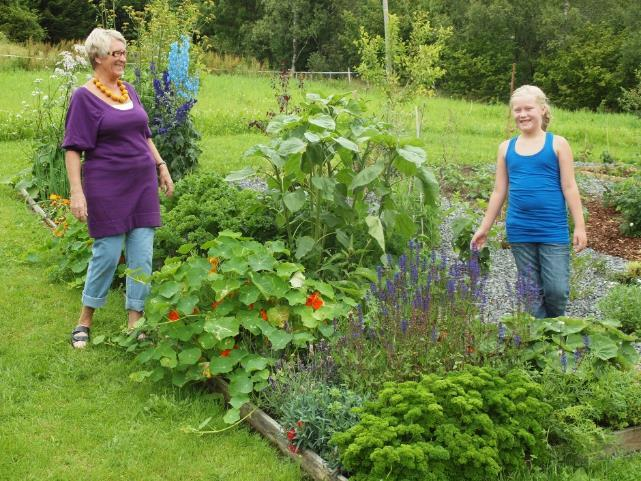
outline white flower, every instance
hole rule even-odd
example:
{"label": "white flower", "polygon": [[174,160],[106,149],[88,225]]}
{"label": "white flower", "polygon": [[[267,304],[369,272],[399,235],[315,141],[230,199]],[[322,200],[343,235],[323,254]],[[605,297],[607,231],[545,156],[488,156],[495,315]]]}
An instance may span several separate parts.
{"label": "white flower", "polygon": [[305,280],[305,276],[300,272],[296,272],[291,278],[289,282],[292,288],[301,288],[303,285]]}
{"label": "white flower", "polygon": [[40,78],[36,78],[34,81],[34,83],[41,83],[42,81],[42,79]]}
{"label": "white flower", "polygon": [[630,224],[630,227],[632,227],[634,226],[634,222],[630,222],[629,226]]}

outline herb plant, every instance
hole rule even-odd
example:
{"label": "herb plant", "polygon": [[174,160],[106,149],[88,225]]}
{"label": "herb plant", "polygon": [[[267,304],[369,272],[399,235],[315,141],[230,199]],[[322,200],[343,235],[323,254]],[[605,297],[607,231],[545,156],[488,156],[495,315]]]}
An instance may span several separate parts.
{"label": "herb plant", "polygon": [[636,174],[619,183],[614,184],[613,188],[604,195],[604,202],[608,205],[615,208],[623,216],[623,221],[620,226],[620,231],[625,235],[632,237],[636,237],[641,236],[641,189],[638,188],[641,183],[641,174]]}
{"label": "herb plant", "polygon": [[604,317],[618,322],[624,332],[641,334],[641,285],[617,285],[611,289],[605,297],[599,301],[598,306]]}
{"label": "herb plant", "polygon": [[543,401],[541,387],[530,379],[525,371],[514,370],[505,374],[493,369],[467,366],[462,371],[449,373],[444,376],[433,374],[426,376],[419,382],[387,383],[374,401],[366,402],[360,413],[361,421],[345,432],[336,434],[332,440],[338,447],[343,465],[350,473],[350,479],[357,481],[380,479],[412,481],[426,480],[441,481],[453,479],[480,480],[494,479],[501,473],[519,468],[529,459],[541,458],[547,451],[546,434],[541,422],[550,411],[550,406]]}

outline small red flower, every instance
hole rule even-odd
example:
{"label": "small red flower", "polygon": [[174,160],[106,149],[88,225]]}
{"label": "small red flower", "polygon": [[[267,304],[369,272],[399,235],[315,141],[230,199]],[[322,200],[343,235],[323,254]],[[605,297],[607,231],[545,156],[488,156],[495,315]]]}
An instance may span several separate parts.
{"label": "small red flower", "polygon": [[168,319],[172,322],[176,322],[180,317],[179,313],[175,310],[171,310],[168,315]]}
{"label": "small red flower", "polygon": [[220,356],[223,357],[228,357],[230,354],[231,353],[231,349],[225,349],[225,350],[221,352]]}
{"label": "small red flower", "polygon": [[296,425],[300,428],[302,428],[304,424],[302,420],[298,420],[296,423]]}
{"label": "small red flower", "polygon": [[260,317],[265,321],[269,320],[268,319],[266,311],[263,309],[261,309],[260,312]]}
{"label": "small red flower", "polygon": [[251,304],[249,304],[248,308],[250,309],[248,310],[252,310],[254,309],[254,305],[252,302]]}
{"label": "small red flower", "polygon": [[233,349],[237,350],[238,348],[239,350],[239,347],[236,343],[233,347]]}
{"label": "small red flower", "polygon": [[216,309],[222,302],[222,300],[220,301],[215,301],[211,303],[211,305],[212,309]]}
{"label": "small red flower", "polygon": [[306,302],[306,306],[309,306],[313,308],[313,310],[317,310],[318,309],[324,305],[324,302],[320,296],[319,292],[317,291],[316,291],[309,296],[308,297]]}
{"label": "small red flower", "polygon": [[297,438],[295,437],[297,436],[295,428],[291,428],[287,433],[287,438],[290,442],[291,441]]}
{"label": "small red flower", "polygon": [[297,446],[293,445],[288,445],[288,449],[291,453],[296,454],[298,454],[299,450],[299,448]]}

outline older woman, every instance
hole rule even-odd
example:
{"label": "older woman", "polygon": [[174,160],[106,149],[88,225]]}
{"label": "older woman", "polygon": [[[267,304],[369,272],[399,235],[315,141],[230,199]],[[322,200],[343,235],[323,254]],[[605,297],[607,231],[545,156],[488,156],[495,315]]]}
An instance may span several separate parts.
{"label": "older woman", "polygon": [[[146,113],[133,87],[120,79],[124,72],[127,58],[126,41],[118,31],[95,28],[84,43],[94,72],[93,78],[74,92],[67,114],[65,135],[62,147],[66,150],[65,159],[71,192],[70,197],[72,214],[79,220],[87,223],[90,236],[95,238],[82,297],[82,308],[79,320],[71,335],[71,343],[74,348],[85,347],[89,339],[94,310],[104,304],[124,245],[127,268],[150,275],[155,227],[160,225],[158,186],[170,197],[173,192],[173,183],[166,164],[162,159],[152,141]],[[126,307],[130,329],[141,316],[150,286],[127,276],[126,283]]]}

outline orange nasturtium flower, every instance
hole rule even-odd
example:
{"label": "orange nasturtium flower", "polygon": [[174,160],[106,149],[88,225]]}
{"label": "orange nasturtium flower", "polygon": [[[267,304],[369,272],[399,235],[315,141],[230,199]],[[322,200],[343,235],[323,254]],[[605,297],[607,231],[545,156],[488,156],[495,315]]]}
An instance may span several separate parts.
{"label": "orange nasturtium flower", "polygon": [[179,313],[175,310],[171,310],[168,315],[168,319],[172,322],[176,322],[180,317]]}
{"label": "orange nasturtium flower", "polygon": [[269,320],[266,312],[264,309],[260,309],[260,313],[259,313],[261,318],[265,321]]}
{"label": "orange nasturtium flower", "polygon": [[313,310],[317,310],[318,309],[324,305],[324,302],[320,296],[319,292],[317,291],[316,291],[309,296],[308,297],[306,302],[306,306],[309,306],[313,308]]}
{"label": "orange nasturtium flower", "polygon": [[219,262],[219,258],[217,257],[211,257],[208,259],[211,266],[209,273],[216,273],[218,269]]}
{"label": "orange nasturtium flower", "polygon": [[61,196],[52,193],[51,195],[50,193],[49,199],[52,201],[56,201],[62,198],[61,197]]}
{"label": "orange nasturtium flower", "polygon": [[231,349],[225,349],[225,350],[221,352],[220,356],[223,357],[228,357],[231,353]]}

